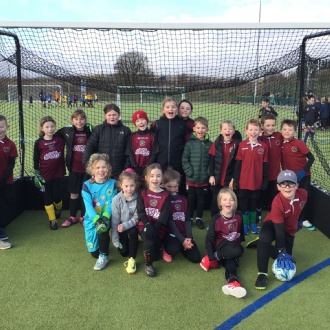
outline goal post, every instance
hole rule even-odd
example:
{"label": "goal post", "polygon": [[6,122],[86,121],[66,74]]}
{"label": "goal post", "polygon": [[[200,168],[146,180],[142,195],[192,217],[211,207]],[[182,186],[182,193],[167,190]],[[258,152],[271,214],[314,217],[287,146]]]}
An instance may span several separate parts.
{"label": "goal post", "polygon": [[122,95],[130,95],[130,100],[136,103],[142,104],[147,103],[151,103],[155,102],[155,97],[150,99],[150,95],[159,96],[163,98],[171,96],[178,96],[182,99],[186,98],[185,97],[185,86],[117,86],[116,101],[117,104],[120,108],[123,101]]}
{"label": "goal post", "polygon": [[[41,92],[47,95],[50,94],[52,95],[52,99],[54,99],[55,92],[58,91],[60,95],[63,95],[63,89],[61,85],[39,84],[34,84],[29,85],[22,85],[22,96],[23,102],[28,102],[30,98],[31,95],[34,101],[39,101],[40,99],[40,94]],[[18,100],[18,90],[17,85],[8,84],[8,93],[7,91],[8,98],[8,102],[17,102]]]}

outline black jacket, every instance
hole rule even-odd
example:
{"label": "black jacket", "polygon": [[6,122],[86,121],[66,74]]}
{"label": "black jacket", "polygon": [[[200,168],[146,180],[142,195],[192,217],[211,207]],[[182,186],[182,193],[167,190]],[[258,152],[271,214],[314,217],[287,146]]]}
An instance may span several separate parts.
{"label": "black jacket", "polygon": [[124,170],[127,165],[127,157],[125,153],[128,141],[131,134],[131,129],[124,125],[119,120],[117,125],[110,125],[105,121],[101,124],[96,126],[93,131],[87,143],[83,157],[83,163],[85,167],[90,157],[94,153],[104,153],[109,155],[110,164],[112,168],[112,176],[116,177]]}
{"label": "black jacket", "polygon": [[[209,175],[215,177],[216,184],[219,184],[222,164],[223,158],[221,143],[223,139],[223,135],[219,135],[215,142],[215,146],[216,152],[215,156],[211,156],[209,168]],[[231,151],[227,166],[225,179],[223,185],[228,186],[231,180],[234,176],[235,160],[238,148],[239,143],[242,141],[242,137],[239,131],[235,131],[235,133],[233,136],[234,141],[234,146]]]}
{"label": "black jacket", "polygon": [[[57,131],[57,133],[65,142],[66,150],[66,154],[65,161],[68,171],[71,172],[71,165],[73,144],[74,134],[75,129],[74,126],[66,126]],[[89,128],[85,125],[83,132],[86,133],[87,138],[88,140],[92,133]]]}
{"label": "black jacket", "polygon": [[151,127],[151,131],[154,131],[156,134],[158,145],[159,151],[157,157],[157,161],[161,166],[162,170],[164,171],[170,167],[179,172],[183,175],[182,164],[182,156],[184,148],[185,143],[185,139],[188,134],[188,127],[183,119],[176,115],[173,119],[168,119],[164,114],[160,119],[155,121]]}

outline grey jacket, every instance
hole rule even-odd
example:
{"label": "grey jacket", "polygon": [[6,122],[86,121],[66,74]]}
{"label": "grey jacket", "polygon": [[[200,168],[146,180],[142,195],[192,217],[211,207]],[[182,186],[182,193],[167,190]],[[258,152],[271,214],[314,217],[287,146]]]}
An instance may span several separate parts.
{"label": "grey jacket", "polygon": [[113,245],[117,248],[119,247],[119,234],[117,229],[119,224],[122,224],[124,231],[129,229],[137,225],[138,221],[137,208],[137,195],[138,194],[134,193],[131,200],[127,203],[123,193],[119,192],[112,200],[112,214],[111,218],[112,240]]}

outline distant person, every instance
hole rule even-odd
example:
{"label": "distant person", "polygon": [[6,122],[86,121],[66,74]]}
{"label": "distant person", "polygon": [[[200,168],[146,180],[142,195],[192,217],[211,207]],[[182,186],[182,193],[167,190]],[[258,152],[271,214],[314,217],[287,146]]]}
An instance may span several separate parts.
{"label": "distant person", "polygon": [[311,96],[308,96],[307,103],[304,110],[305,133],[304,142],[306,143],[309,136],[313,139],[315,134],[314,125],[317,114],[315,104],[315,99],[313,95],[309,95]]}
{"label": "distant person", "polygon": [[33,97],[34,96],[30,95],[29,100],[29,107],[33,107]]}
{"label": "distant person", "polygon": [[108,155],[95,153],[89,158],[86,169],[88,174],[91,176],[91,179],[84,182],[82,189],[82,195],[86,210],[84,221],[84,228],[86,244],[88,250],[93,257],[97,259],[93,269],[98,271],[102,270],[109,264],[109,248],[110,240],[109,231],[111,227],[112,202],[117,193],[115,182],[115,180],[111,179],[111,168]]}
{"label": "distant person", "polygon": [[[0,114],[0,201],[0,205],[7,208],[12,208],[15,202],[14,182],[13,177],[13,171],[15,164],[16,159],[18,155],[17,149],[15,143],[6,136],[6,134],[9,128],[6,117]],[[0,250],[10,249],[12,245],[8,241],[8,235],[5,230],[3,217],[4,211],[1,206],[0,213]]]}
{"label": "distant person", "polygon": [[259,117],[258,115],[259,120],[262,116],[269,114],[273,114],[276,118],[278,115],[278,114],[270,104],[270,100],[268,98],[264,98],[262,101],[262,107],[259,111]]}

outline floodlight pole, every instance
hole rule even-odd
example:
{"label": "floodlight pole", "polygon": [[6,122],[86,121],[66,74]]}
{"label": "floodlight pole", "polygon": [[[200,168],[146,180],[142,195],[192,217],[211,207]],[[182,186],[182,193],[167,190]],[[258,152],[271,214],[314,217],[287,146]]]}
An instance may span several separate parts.
{"label": "floodlight pole", "polygon": [[21,162],[20,175],[22,178],[24,174],[25,152],[25,140],[24,133],[23,110],[23,98],[22,87],[21,64],[21,49],[19,40],[17,35],[13,33],[1,30],[0,31],[0,35],[2,35],[14,38],[15,43],[16,47],[16,58],[17,80],[18,103],[19,120],[20,144],[20,160]]}

